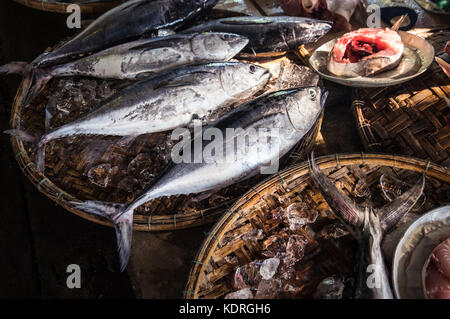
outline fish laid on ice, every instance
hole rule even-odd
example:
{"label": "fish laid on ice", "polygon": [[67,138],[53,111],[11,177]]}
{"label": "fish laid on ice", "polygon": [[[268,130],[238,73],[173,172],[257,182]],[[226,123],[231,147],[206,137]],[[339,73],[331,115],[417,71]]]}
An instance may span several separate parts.
{"label": "fish laid on ice", "polygon": [[329,56],[328,67],[329,72],[337,76],[347,77],[370,76],[396,67],[400,62],[402,58],[404,50],[404,45],[400,36],[397,32],[389,29],[364,28],[346,34],[339,38],[333,48]]}
{"label": "fish laid on ice", "polygon": [[[183,34],[164,37],[139,40],[116,46],[68,63],[45,69],[36,69],[32,71],[31,86],[21,105],[27,105],[36,97],[44,85],[53,77],[80,76],[85,76],[108,79],[120,79],[135,80],[186,65],[199,64],[222,61],[228,61],[241,51],[248,44],[248,39],[243,36],[227,33],[198,33],[194,34]],[[23,73],[27,66],[26,63],[15,62],[0,68],[0,72],[15,73]]]}
{"label": "fish laid on ice", "polygon": [[[170,196],[196,194],[222,189],[257,173],[262,166],[279,159],[297,144],[314,125],[321,113],[326,99],[327,93],[317,86],[283,91],[267,94],[240,107],[214,122],[208,127],[220,130],[225,138],[220,143],[216,141],[207,142],[203,141],[203,150],[210,149],[215,152],[226,149],[226,157],[234,159],[230,161],[224,161],[213,159],[196,163],[183,162],[175,165],[156,180],[156,182],[131,204],[127,205],[94,201],[89,201],[73,204],[79,209],[108,218],[115,226],[120,255],[122,271],[129,260],[132,233],[133,213],[136,208],[154,199]],[[261,128],[270,130],[275,129],[279,132],[269,138],[247,138],[252,132]],[[238,139],[244,140],[246,144],[241,147],[230,147],[229,143]],[[235,128],[234,132],[230,135],[229,130]]]}
{"label": "fish laid on ice", "polygon": [[64,62],[82,54],[94,53],[118,44],[134,40],[144,35],[163,29],[176,29],[188,22],[202,15],[214,6],[218,0],[130,0],[108,11],[99,17],[77,36],[51,52],[42,54],[32,64],[36,67],[46,67]]}
{"label": "fish laid on ice", "polygon": [[[62,126],[44,134],[36,143],[36,164],[39,170],[44,171],[45,145],[50,141],[68,136],[89,135],[134,136],[165,131],[188,125],[193,119],[205,117],[217,109],[253,96],[265,86],[270,78],[270,71],[252,64],[236,62],[223,62],[182,68],[155,78],[138,82],[122,90],[105,101],[96,109],[84,115],[77,120]],[[18,130],[9,130],[8,133],[26,141],[33,141],[32,137],[25,132]]]}
{"label": "fish laid on ice", "polygon": [[[379,209],[375,209],[371,207],[362,207],[356,204],[337,189],[333,182],[320,170],[312,156],[310,164],[310,173],[312,178],[332,210],[347,224],[351,227],[355,227],[354,234],[359,244],[359,256],[360,260],[358,274],[357,290],[355,296],[359,298],[393,299],[393,295],[381,248],[381,244],[383,237],[383,233],[389,232],[405,214],[407,214],[416,203],[422,195],[425,184],[425,178],[423,175],[418,182],[410,189],[385,206]],[[369,275],[372,279],[369,287]]]}
{"label": "fish laid on ice", "polygon": [[324,21],[310,19],[297,17],[289,17],[280,16],[276,17],[239,17],[225,18],[211,21],[188,29],[183,32],[229,32],[243,35],[249,38],[250,42],[243,51],[247,53],[255,53],[282,52],[297,48],[304,44],[315,42],[324,35],[331,29],[331,23]]}

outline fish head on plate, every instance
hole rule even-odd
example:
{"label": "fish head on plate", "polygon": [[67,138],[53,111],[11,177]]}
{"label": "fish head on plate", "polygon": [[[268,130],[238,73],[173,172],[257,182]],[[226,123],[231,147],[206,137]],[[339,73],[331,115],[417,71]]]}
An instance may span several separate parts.
{"label": "fish head on plate", "polygon": [[215,61],[228,60],[232,58],[242,50],[247,45],[249,41],[247,37],[240,35],[231,33],[209,32],[204,32],[192,37],[191,43],[194,53],[198,53]]}
{"label": "fish head on plate", "polygon": [[245,91],[247,95],[252,93],[252,95],[263,89],[271,77],[270,71],[265,68],[253,64],[245,63],[236,63],[230,62],[228,63],[224,63],[225,67],[220,69],[220,74],[221,84],[224,89],[231,92],[238,90],[239,91]]}
{"label": "fish head on plate", "polygon": [[289,119],[293,127],[298,131],[308,131],[311,126],[311,120],[312,114],[315,118],[319,116],[321,111],[325,104],[328,94],[326,90],[320,87],[306,87],[289,91],[296,91],[288,97],[291,103],[286,103]]}

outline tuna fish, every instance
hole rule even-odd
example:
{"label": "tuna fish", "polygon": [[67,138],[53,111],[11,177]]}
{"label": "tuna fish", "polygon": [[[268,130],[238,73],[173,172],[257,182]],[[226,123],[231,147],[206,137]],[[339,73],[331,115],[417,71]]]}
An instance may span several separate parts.
{"label": "tuna fish", "polygon": [[215,32],[229,32],[243,35],[249,38],[250,42],[244,50],[244,52],[251,53],[282,52],[297,48],[301,45],[314,42],[327,33],[331,28],[331,23],[324,21],[303,18],[278,16],[280,17],[239,17],[225,18],[208,22],[188,29],[183,32],[202,32],[206,31]]}
{"label": "tuna fish", "polygon": [[[242,99],[250,98],[264,87],[270,78],[270,72],[264,68],[246,63],[240,63],[224,62],[183,68],[162,76],[136,83],[124,89],[105,101],[102,105],[73,122],[66,124],[43,135],[36,143],[36,164],[39,170],[44,171],[45,145],[50,141],[68,136],[89,135],[134,136],[165,131],[188,125],[192,119],[205,117],[217,109],[237,102]],[[11,130],[6,132],[28,142],[34,139],[23,131]]]}
{"label": "tuna fish", "polygon": [[371,207],[362,207],[356,204],[349,198],[339,191],[331,180],[321,172],[312,154],[310,164],[310,173],[312,178],[330,207],[339,218],[348,225],[359,244],[359,264],[357,289],[354,297],[361,298],[388,299],[393,299],[393,295],[381,248],[381,244],[383,237],[383,233],[389,232],[405,214],[407,214],[416,203],[422,195],[425,184],[425,178],[423,175],[416,185],[385,206],[379,209]]}
{"label": "tuna fish", "polygon": [[[29,104],[38,94],[42,88],[52,77],[83,76],[110,79],[121,79],[134,80],[155,75],[159,73],[185,65],[201,64],[219,61],[227,61],[232,58],[247,45],[248,39],[242,36],[228,33],[198,33],[196,34],[176,35],[165,37],[153,38],[140,40],[116,46],[72,62],[47,69],[33,69],[32,74],[32,81],[31,86],[22,102],[22,106]],[[15,73],[25,73],[26,63],[15,62],[0,68],[0,72]]]}
{"label": "tuna fish", "polygon": [[216,4],[218,0],[130,0],[110,10],[102,15],[93,22],[83,31],[75,37],[50,53],[45,53],[37,58],[32,65],[36,67],[46,67],[64,62],[83,54],[94,53],[112,46],[129,41],[134,40],[144,35],[151,35],[151,33],[162,29],[178,29],[186,23],[198,17],[206,12]]}
{"label": "tuna fish", "polygon": [[[130,253],[134,210],[145,203],[161,197],[204,193],[224,188],[258,173],[261,167],[267,163],[278,160],[299,142],[312,127],[319,117],[323,109],[327,94],[318,86],[271,93],[258,98],[238,108],[213,123],[208,127],[220,131],[225,138],[220,141],[202,141],[204,150],[210,149],[213,144],[215,152],[226,149],[226,157],[233,159],[229,161],[216,160],[195,162],[182,162],[174,165],[159,177],[156,182],[131,204],[127,205],[94,201],[79,202],[74,203],[78,209],[105,217],[114,223],[118,242],[122,271],[126,266]],[[278,133],[268,139],[262,138],[246,138],[260,128],[271,130],[277,129]],[[235,147],[228,142],[239,139],[244,140],[242,147]],[[231,129],[235,129],[231,136],[227,133]]]}
{"label": "tuna fish", "polygon": [[339,38],[330,53],[328,65],[328,70],[335,75],[345,77],[371,76],[397,67],[402,58],[404,50],[404,45],[399,34],[393,30],[387,29],[364,28],[346,34]]}

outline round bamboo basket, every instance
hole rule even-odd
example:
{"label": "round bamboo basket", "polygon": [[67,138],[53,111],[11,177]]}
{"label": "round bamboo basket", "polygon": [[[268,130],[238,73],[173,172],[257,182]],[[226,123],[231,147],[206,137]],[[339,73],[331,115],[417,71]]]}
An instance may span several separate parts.
{"label": "round bamboo basket", "polygon": [[[34,163],[34,154],[30,146],[13,137],[11,143],[18,163],[25,176],[46,196],[69,211],[88,220],[105,225],[112,226],[109,222],[101,217],[92,215],[74,208],[70,202],[84,200],[97,200],[124,203],[129,203],[143,191],[139,190],[131,192],[117,192],[110,187],[106,188],[101,188],[90,182],[86,175],[82,173],[83,161],[83,153],[85,149],[97,149],[97,145],[88,138],[83,137],[77,138],[75,143],[55,142],[50,151],[47,150],[45,175],[38,171]],[[260,181],[263,177],[259,176],[226,188],[218,193],[219,197],[210,202],[208,198],[199,202],[191,201],[193,196],[181,196],[165,198],[153,201],[136,210],[134,216],[134,229],[140,231],[168,231],[194,227],[214,222],[239,197]],[[17,93],[12,109],[10,125],[12,129],[22,129],[40,134],[44,133],[44,107],[43,96],[53,94],[48,88],[28,106],[20,111],[19,100],[24,84],[23,82]],[[322,112],[321,116],[310,131],[294,149],[282,159],[280,165],[284,167],[306,156],[312,148],[320,130],[324,114]],[[150,153],[158,153],[154,150],[160,142],[160,136],[155,134],[138,143],[139,151],[132,156],[138,155],[145,150],[149,153],[148,139],[153,141],[151,146]],[[124,150],[119,148],[112,153],[116,157],[127,159],[130,155]],[[165,166],[156,156],[152,161],[152,165],[159,168],[156,173],[161,173]],[[100,146],[109,143],[108,137],[93,137]],[[70,160],[58,158],[60,152],[70,153]],[[72,151],[72,144],[80,144],[77,150]],[[105,155],[106,153],[95,156],[102,159]]]}
{"label": "round bamboo basket", "polygon": [[67,7],[72,4],[79,4],[82,14],[94,14],[103,13],[111,9],[124,2],[123,0],[115,0],[100,2],[85,3],[67,2],[58,2],[43,0],[13,0],[16,2],[26,6],[32,8],[44,11],[62,13],[67,13]]}
{"label": "round bamboo basket", "polygon": [[[261,257],[261,241],[247,241],[242,238],[242,234],[246,234],[261,227],[272,209],[280,207],[287,207],[290,203],[301,201],[307,203],[310,207],[319,211],[321,216],[328,216],[329,207],[309,177],[308,162],[294,166],[263,182],[239,199],[217,223],[207,236],[193,264],[184,295],[188,299],[209,299],[222,298],[232,290],[229,276],[235,269]],[[450,170],[423,160],[408,157],[378,154],[362,154],[330,155],[317,159],[318,166],[331,178],[335,180],[338,187],[351,197],[359,176],[364,175],[371,191],[375,191],[381,174],[392,173],[397,175],[402,180],[411,179],[416,181],[421,173],[426,172],[427,180],[425,190],[426,202],[414,212],[423,213],[448,201],[448,192],[450,188]],[[309,286],[330,275],[323,275],[318,281],[313,278],[306,281],[303,289],[313,289]],[[263,230],[265,236],[270,236],[270,231]],[[341,256],[340,252],[334,251],[334,256]]]}
{"label": "round bamboo basket", "polygon": [[[415,80],[396,86],[371,89],[359,89],[354,91],[354,100],[352,106],[357,123],[359,132],[366,150],[372,152],[394,153],[426,159],[448,167],[450,163],[450,108],[444,98],[450,98],[450,80],[435,61],[427,72]],[[427,39],[435,47],[437,56],[449,60],[448,55],[444,53],[444,46],[450,38],[450,30],[421,32],[417,34]]]}

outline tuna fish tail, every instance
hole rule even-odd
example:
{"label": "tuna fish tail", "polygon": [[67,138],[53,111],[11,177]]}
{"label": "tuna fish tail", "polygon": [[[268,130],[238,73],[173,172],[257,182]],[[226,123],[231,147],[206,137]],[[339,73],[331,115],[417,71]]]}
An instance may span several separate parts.
{"label": "tuna fish tail", "polygon": [[321,171],[317,165],[314,158],[314,153],[312,153],[310,163],[309,161],[310,171],[310,175],[321,192],[324,198],[329,205],[331,209],[347,223],[356,227],[362,226],[364,218],[364,209],[355,203],[340,191],[337,188],[331,180],[323,173]]}
{"label": "tuna fish tail", "polygon": [[22,108],[28,105],[32,102],[34,98],[36,98],[41,91],[53,76],[51,72],[47,72],[43,70],[38,69],[34,69],[29,72],[28,79],[29,83],[27,83],[27,89],[23,93],[23,97],[21,103],[21,108]]}
{"label": "tuna fish tail", "polygon": [[134,209],[129,209],[127,205],[114,203],[95,201],[87,201],[83,202],[72,202],[76,208],[93,214],[99,216],[106,218],[114,224],[115,228],[119,254],[120,258],[121,271],[124,271],[127,265],[131,251],[132,230],[133,222],[133,213]]}
{"label": "tuna fish tail", "polygon": [[11,129],[3,132],[6,134],[8,134],[24,142],[29,143],[33,143],[32,148],[35,153],[35,160],[37,168],[40,172],[44,172],[45,166],[45,144],[47,143],[47,139],[44,137],[41,138],[32,133],[23,130],[17,129]]}
{"label": "tuna fish tail", "polygon": [[11,62],[11,63],[4,65],[0,66],[0,74],[13,74],[24,75],[27,73],[29,64],[26,62]]}
{"label": "tuna fish tail", "polygon": [[377,210],[377,214],[381,217],[381,226],[384,234],[388,232],[412,209],[422,195],[424,190],[426,180],[424,175],[422,175],[414,186],[391,202],[382,208]]}
{"label": "tuna fish tail", "polygon": [[32,133],[23,130],[17,129],[12,129],[4,131],[5,134],[8,134],[19,139],[20,140],[24,142],[30,143],[37,144],[39,140],[39,137],[38,137]]}

